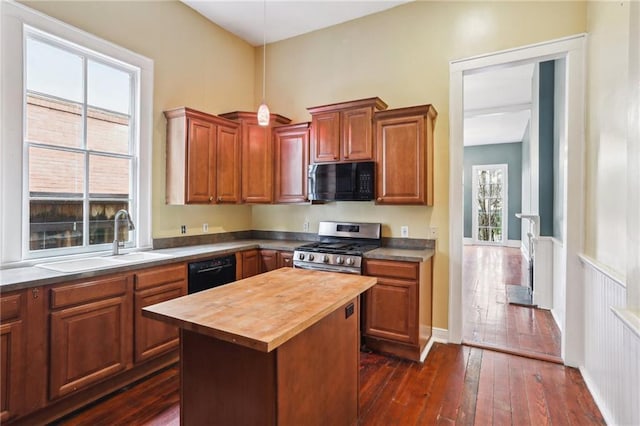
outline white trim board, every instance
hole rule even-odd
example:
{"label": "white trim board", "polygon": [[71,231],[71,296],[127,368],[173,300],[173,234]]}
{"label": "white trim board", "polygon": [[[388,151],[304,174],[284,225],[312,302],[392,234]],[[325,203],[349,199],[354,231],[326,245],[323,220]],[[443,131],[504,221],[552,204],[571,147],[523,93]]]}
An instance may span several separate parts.
{"label": "white trim board", "polygon": [[450,244],[449,281],[449,342],[461,343],[463,320],[462,297],[463,190],[463,126],[464,116],[463,93],[463,76],[467,73],[478,72],[488,67],[495,67],[512,64],[537,62],[564,58],[567,62],[567,95],[566,104],[568,143],[566,178],[567,185],[564,217],[571,217],[572,221],[565,221],[565,247],[567,251],[566,281],[567,285],[566,332],[562,334],[562,344],[563,358],[568,365],[577,366],[582,365],[584,334],[581,321],[584,307],[580,301],[581,266],[577,256],[583,245],[584,212],[582,207],[584,203],[583,183],[584,179],[585,99],[585,59],[586,33],[573,36],[450,62],[450,78],[449,191],[449,238]]}

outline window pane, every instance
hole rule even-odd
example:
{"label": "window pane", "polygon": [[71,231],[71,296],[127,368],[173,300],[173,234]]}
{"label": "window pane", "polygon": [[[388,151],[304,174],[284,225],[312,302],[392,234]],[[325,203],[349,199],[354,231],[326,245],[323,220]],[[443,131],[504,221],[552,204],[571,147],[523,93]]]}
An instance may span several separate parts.
{"label": "window pane", "polygon": [[88,62],[88,104],[97,107],[126,114],[130,114],[130,74],[128,73],[101,63],[90,60]]}
{"label": "window pane", "polygon": [[121,114],[99,110],[94,108],[89,108],[87,114],[87,137],[88,149],[123,154],[129,154],[129,117]]}
{"label": "window pane", "polygon": [[[90,201],[89,234],[89,245],[112,243],[114,239],[114,218],[116,213],[121,209],[125,209],[129,211],[129,201]],[[119,241],[130,241],[130,233],[128,229],[126,220],[120,222],[119,231]]]}
{"label": "window pane", "polygon": [[30,250],[38,250],[64,247],[83,246],[83,202],[79,200],[30,200]]}
{"label": "window pane", "polygon": [[52,149],[29,147],[29,191],[31,196],[54,196],[81,197],[84,191],[84,154],[80,153],[74,153]]}
{"label": "window pane", "polygon": [[82,58],[77,55],[34,39],[28,38],[27,43],[26,66],[26,84],[27,90],[55,96],[56,97],[77,102],[83,102],[83,73]]}
{"label": "window pane", "polygon": [[26,114],[26,137],[28,141],[47,144],[69,147],[82,147],[82,108],[79,104],[39,95],[29,94],[27,97]]}
{"label": "window pane", "polygon": [[89,169],[89,195],[93,198],[101,197],[118,198],[129,198],[130,166],[131,160],[127,159],[115,158],[96,155],[91,155]]}

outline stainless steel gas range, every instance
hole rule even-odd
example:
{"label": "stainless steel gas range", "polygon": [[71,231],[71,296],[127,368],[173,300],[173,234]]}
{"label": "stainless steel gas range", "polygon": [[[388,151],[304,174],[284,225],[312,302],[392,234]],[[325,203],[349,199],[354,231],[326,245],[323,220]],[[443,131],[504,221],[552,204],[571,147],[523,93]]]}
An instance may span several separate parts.
{"label": "stainless steel gas range", "polygon": [[381,239],[381,223],[364,223],[323,221],[319,223],[318,241],[298,247],[294,252],[294,267],[299,268],[335,272],[339,272],[355,274],[362,274],[362,261],[364,253],[380,247]]}

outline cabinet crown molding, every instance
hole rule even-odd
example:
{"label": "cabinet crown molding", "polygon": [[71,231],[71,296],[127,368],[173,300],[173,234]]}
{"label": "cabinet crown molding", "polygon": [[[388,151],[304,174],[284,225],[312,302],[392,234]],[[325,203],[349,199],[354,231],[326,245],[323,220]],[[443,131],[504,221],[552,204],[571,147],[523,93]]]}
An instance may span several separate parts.
{"label": "cabinet crown molding", "polygon": [[357,108],[370,107],[376,110],[384,110],[389,106],[383,101],[377,97],[369,98],[351,101],[336,103],[325,105],[307,108],[307,111],[312,114],[315,114],[325,112]]}

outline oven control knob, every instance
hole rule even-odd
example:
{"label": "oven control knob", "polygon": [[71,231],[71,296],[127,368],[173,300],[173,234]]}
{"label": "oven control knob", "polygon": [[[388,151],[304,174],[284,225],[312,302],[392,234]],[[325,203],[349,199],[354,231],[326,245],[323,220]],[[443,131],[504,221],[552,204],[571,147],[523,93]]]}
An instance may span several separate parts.
{"label": "oven control knob", "polygon": [[304,253],[300,253],[299,252],[298,257],[300,260],[304,260],[305,256],[305,254]]}
{"label": "oven control knob", "polygon": [[315,258],[313,254],[309,254],[308,260],[311,261],[315,260],[313,259]]}
{"label": "oven control knob", "polygon": [[340,256],[339,255],[336,259],[336,263],[338,264],[342,264],[344,263],[344,259]]}
{"label": "oven control knob", "polygon": [[354,264],[354,260],[351,258],[347,258],[346,260],[346,264],[350,266]]}
{"label": "oven control knob", "polygon": [[324,263],[328,263],[329,261],[329,257],[328,255],[324,255],[322,259],[322,260]]}

